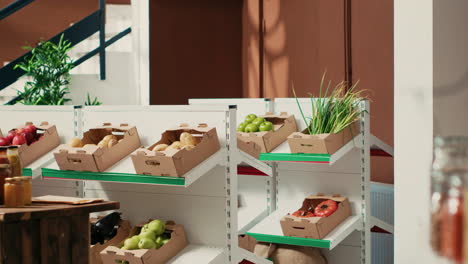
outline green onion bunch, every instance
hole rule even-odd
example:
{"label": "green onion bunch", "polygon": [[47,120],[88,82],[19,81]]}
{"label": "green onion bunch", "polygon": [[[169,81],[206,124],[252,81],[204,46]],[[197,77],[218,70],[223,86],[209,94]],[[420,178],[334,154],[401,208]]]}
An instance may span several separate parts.
{"label": "green onion bunch", "polygon": [[359,105],[363,98],[361,95],[363,91],[356,91],[358,83],[354,83],[349,89],[346,82],[341,82],[331,89],[331,83],[330,81],[324,91],[324,83],[325,75],[323,75],[320,86],[320,89],[318,98],[311,94],[312,117],[305,117],[304,113],[294,90],[293,91],[295,98],[303,119],[307,127],[309,134],[339,133],[340,132],[358,119],[365,110],[361,110]]}

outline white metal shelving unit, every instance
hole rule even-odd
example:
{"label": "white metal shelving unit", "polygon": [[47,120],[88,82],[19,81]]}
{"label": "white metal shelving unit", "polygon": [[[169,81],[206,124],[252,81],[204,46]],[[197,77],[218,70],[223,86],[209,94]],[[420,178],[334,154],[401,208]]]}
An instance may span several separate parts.
{"label": "white metal shelving unit", "polygon": [[[29,166],[32,175],[37,176],[40,168],[45,181],[39,177],[34,180],[34,195],[50,194],[89,197],[100,197],[121,202],[121,210],[132,223],[140,223],[151,217],[174,220],[186,227],[190,245],[169,263],[238,263],[244,258],[256,263],[272,263],[240,248],[237,243],[237,235],[248,233],[261,235],[259,240],[320,247],[330,263],[370,263],[370,228],[375,225],[392,232],[392,225],[370,216],[369,155],[371,148],[393,154],[393,149],[369,133],[369,115],[361,116],[361,134],[333,155],[300,157],[289,154],[286,160],[274,159],[290,152],[287,145],[280,146],[270,154],[262,156],[259,160],[237,150],[236,134],[237,120],[241,120],[249,113],[262,114],[266,112],[288,112],[295,115],[300,129],[304,127],[294,99],[280,98],[273,101],[262,99],[190,99],[190,106],[152,106],[46,107],[0,106],[0,116],[4,116],[1,127],[4,131],[28,121],[38,122],[45,121],[56,124],[63,143],[75,136],[82,136],[83,131],[106,122],[117,123],[128,123],[137,127],[143,145],[147,146],[159,139],[162,132],[181,123],[206,123],[217,128],[222,149],[204,162],[186,174],[184,178],[135,175],[130,159],[127,157],[103,173],[64,172],[59,170],[51,152]],[[322,240],[298,239],[283,236],[278,224],[281,216],[297,208],[305,196],[316,193],[339,193],[348,197],[353,204],[353,215]],[[237,171],[252,166],[265,176],[238,175]],[[309,109],[310,99],[301,99],[304,109]],[[368,110],[368,105],[366,101],[361,107]],[[237,109],[230,105],[237,105]]]}
{"label": "white metal shelving unit", "polygon": [[[393,155],[393,149],[370,134],[369,115],[363,114],[360,121],[361,130],[358,136],[332,155],[291,155],[286,142],[279,146],[269,154],[262,154],[259,161],[241,152],[241,156],[247,164],[269,175],[267,187],[267,210],[257,218],[245,213],[246,209],[239,208],[239,216],[240,222],[251,222],[238,234],[245,233],[252,235],[261,241],[297,245],[320,247],[330,263],[371,263],[371,226],[376,225],[390,231],[391,225],[370,216],[370,166],[369,161],[371,148]],[[321,240],[305,239],[286,237],[282,235],[280,224],[281,217],[287,213],[296,210],[306,195],[317,193],[339,193],[348,197],[353,205],[353,215],[346,220],[325,238]],[[263,114],[262,108],[272,112],[287,112],[295,115],[300,130],[305,128],[298,108],[294,98],[276,98],[273,102],[268,101],[267,107],[259,107],[262,99],[194,99],[189,101],[190,104],[209,104],[213,105],[234,104],[238,105],[238,119],[242,120],[248,113]],[[267,260],[261,259],[242,249],[238,249],[237,255],[240,259],[244,258],[256,263],[272,263]],[[305,111],[306,116],[310,116],[310,98],[303,98],[299,100]],[[362,102],[361,107],[369,112],[368,102]],[[258,213],[263,203],[256,203]],[[238,191],[242,194],[244,189],[240,186]],[[251,181],[257,176],[250,176]],[[270,162],[261,164],[257,162]]]}

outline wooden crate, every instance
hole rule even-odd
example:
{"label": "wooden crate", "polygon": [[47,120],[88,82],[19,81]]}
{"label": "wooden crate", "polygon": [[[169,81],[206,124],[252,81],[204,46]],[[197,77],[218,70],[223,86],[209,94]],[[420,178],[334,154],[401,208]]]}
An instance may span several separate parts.
{"label": "wooden crate", "polygon": [[111,210],[119,208],[119,202],[103,202],[94,204],[78,205],[52,204],[40,204],[34,203],[33,206],[22,208],[0,208],[0,264],[33,264],[37,263],[58,264],[89,264],[89,258],[90,232],[89,215],[92,212]]}

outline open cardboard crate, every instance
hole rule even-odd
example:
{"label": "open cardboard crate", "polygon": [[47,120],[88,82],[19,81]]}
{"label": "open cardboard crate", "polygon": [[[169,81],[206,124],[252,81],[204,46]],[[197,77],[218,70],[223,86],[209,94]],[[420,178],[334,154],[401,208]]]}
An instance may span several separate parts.
{"label": "open cardboard crate", "polygon": [[[126,260],[128,264],[163,264],[165,263],[185,248],[188,244],[184,227],[169,220],[166,225],[166,231],[170,232],[170,241],[158,249],[148,249],[126,250],[120,249],[123,245],[124,239],[116,246],[109,246],[101,252],[101,258],[104,264],[110,264],[121,263]],[[139,234],[142,226],[141,225],[133,228],[129,237]]]}
{"label": "open cardboard crate", "polygon": [[310,135],[306,129],[301,132],[296,132],[289,135],[287,139],[290,147],[291,153],[321,154],[333,154],[359,134],[360,132],[359,122],[355,121],[340,132],[335,134],[331,133]]}
{"label": "open cardboard crate", "polygon": [[[103,126],[93,128],[84,133],[83,139],[81,140],[84,145],[83,147],[73,147],[64,144],[60,146],[54,155],[58,165],[61,170],[83,171],[98,172],[102,172],[113,165],[117,162],[125,157],[141,146],[140,139],[136,127],[126,124],[122,124],[119,126],[113,126],[109,123],[104,123]],[[118,138],[118,143],[111,147],[106,147],[102,148],[97,146],[98,142],[108,135],[114,135]]]}
{"label": "open cardboard crate", "polygon": [[[90,263],[93,264],[103,264],[103,261],[101,259],[100,252],[106,248],[110,246],[116,246],[119,244],[128,237],[129,237],[132,229],[131,226],[130,222],[125,220],[121,220],[118,227],[117,232],[117,233],[113,238],[109,240],[104,242],[104,244],[99,244],[91,245],[90,250]],[[97,221],[99,219],[91,219],[91,223],[93,223]]]}
{"label": "open cardboard crate", "polygon": [[252,142],[260,146],[262,153],[266,153],[270,152],[282,143],[287,140],[288,136],[293,133],[297,131],[297,127],[296,122],[294,115],[289,115],[285,112],[281,112],[280,115],[275,115],[271,113],[267,113],[258,117],[263,117],[264,119],[273,123],[273,131],[258,132],[252,133],[238,132],[237,135],[238,139],[244,142]]}
{"label": "open cardboard crate", "polygon": [[[44,121],[40,125],[36,125],[37,130],[37,134],[41,136],[38,140],[34,142],[30,145],[24,144],[19,146],[18,151],[21,163],[23,167],[26,167],[39,158],[47,153],[51,151],[55,148],[60,145],[60,139],[55,125],[52,125]],[[26,122],[25,125],[35,125],[31,122]],[[1,130],[0,132],[0,137],[3,137]]]}
{"label": "open cardboard crate", "polygon": [[281,220],[281,225],[284,236],[288,236],[316,239],[323,239],[327,235],[337,226],[351,215],[351,206],[348,199],[339,195],[327,196],[321,194],[308,196],[304,199],[302,207],[298,210],[306,210],[311,207],[314,208],[323,201],[328,200],[333,200],[338,203],[338,208],[334,213],[327,217],[298,217],[291,215],[284,216]]}
{"label": "open cardboard crate", "polygon": [[261,151],[261,147],[257,144],[253,142],[247,142],[243,141],[238,138],[237,139],[237,146],[240,150],[257,159],[259,159],[259,158]]}
{"label": "open cardboard crate", "polygon": [[[179,127],[167,130],[163,133],[160,140],[148,148],[141,148],[135,151],[132,155],[132,160],[137,174],[160,176],[167,176],[180,177],[214,154],[220,149],[220,145],[216,129],[213,127],[209,127],[205,124],[200,124],[195,127],[191,127],[186,124],[181,124]],[[165,144],[170,145],[174,142],[179,141],[180,135],[184,132],[190,133],[194,138],[197,143],[193,149],[170,149],[162,151],[152,151],[153,147],[159,144]]]}

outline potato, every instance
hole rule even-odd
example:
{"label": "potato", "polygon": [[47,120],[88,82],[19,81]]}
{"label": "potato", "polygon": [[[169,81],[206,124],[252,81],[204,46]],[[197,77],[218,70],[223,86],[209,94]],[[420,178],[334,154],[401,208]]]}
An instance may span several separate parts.
{"label": "potato", "polygon": [[97,144],[98,147],[103,148],[107,148],[108,146],[108,141],[102,140]]}
{"label": "potato", "polygon": [[93,147],[97,145],[95,144],[87,144],[83,146],[84,148],[89,147]]}
{"label": "potato", "polygon": [[190,145],[194,146],[198,143],[197,142],[193,136],[190,133],[184,132],[180,135],[180,142],[185,146]]}
{"label": "potato", "polygon": [[176,149],[178,150],[182,149],[183,146],[181,142],[180,141],[176,141],[172,143],[166,150],[172,149]]}
{"label": "potato", "polygon": [[189,151],[195,148],[195,146],[193,145],[187,145],[183,147],[185,149]]}
{"label": "potato", "polygon": [[69,143],[70,148],[71,147],[80,148],[84,146],[83,141],[82,143],[81,139],[77,138],[72,138]]}
{"label": "potato", "polygon": [[108,142],[107,147],[109,147],[109,148],[114,146],[118,144],[118,141],[115,139],[110,139]]}
{"label": "potato", "polygon": [[112,135],[106,135],[102,140],[109,142],[111,139],[118,140],[116,136],[111,134]]}
{"label": "potato", "polygon": [[119,140],[118,139],[118,143],[122,142],[124,139],[123,138]]}
{"label": "potato", "polygon": [[166,144],[159,144],[155,146],[150,150],[157,152],[155,151],[162,151],[166,150],[169,146]]}

